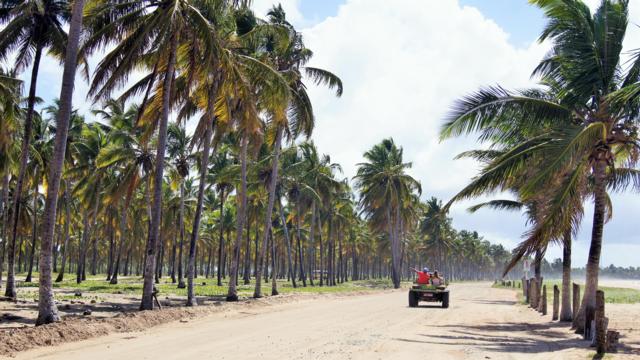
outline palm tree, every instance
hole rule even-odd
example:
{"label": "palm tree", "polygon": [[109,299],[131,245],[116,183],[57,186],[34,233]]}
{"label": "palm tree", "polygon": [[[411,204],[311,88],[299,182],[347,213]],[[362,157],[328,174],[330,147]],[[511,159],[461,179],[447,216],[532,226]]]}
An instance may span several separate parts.
{"label": "palm tree", "polygon": [[427,244],[431,250],[433,248],[436,256],[435,266],[441,271],[445,269],[447,251],[452,247],[451,239],[447,237],[446,232],[450,226],[450,220],[447,216],[447,211],[443,206],[442,201],[434,197],[433,197],[426,202],[426,210],[420,226],[422,233],[428,236]]}
{"label": "palm tree", "polygon": [[52,286],[52,248],[56,218],[57,202],[65,156],[69,126],[72,110],[72,101],[80,37],[80,33],[82,29],[82,19],[84,4],[84,0],[76,0],[73,4],[69,30],[69,36],[66,46],[65,63],[63,72],[60,99],[60,112],[57,119],[57,131],[55,137],[55,143],[49,172],[47,194],[44,211],[39,268],[39,310],[36,324],[40,325],[58,321],[60,320],[54,300]]}
{"label": "palm tree", "polygon": [[[141,123],[158,125],[147,128],[151,131],[156,128],[158,133],[154,174],[151,218],[146,249],[146,263],[144,269],[145,278],[140,310],[149,310],[153,308],[153,288],[162,203],[162,188],[167,138],[167,126],[171,106],[172,84],[176,71],[178,47],[183,41],[188,41],[194,37],[210,36],[209,24],[189,0],[175,0],[165,6],[151,6],[145,2],[139,2],[124,4],[106,3],[93,9],[90,15],[95,28],[102,29],[94,33],[85,45],[84,52],[88,54],[107,43],[117,42],[116,47],[105,56],[96,69],[89,94],[101,99],[107,97],[113,90],[125,81],[129,74],[141,65],[151,64],[153,70],[150,76],[143,78],[143,85],[150,89],[155,83],[157,75],[161,78],[150,104],[143,104]],[[129,21],[134,16],[137,21]]]}
{"label": "palm tree", "polygon": [[5,252],[9,210],[9,188],[10,174],[19,150],[19,144],[15,139],[19,125],[19,120],[22,116],[22,110],[20,106],[20,96],[22,83],[3,70],[0,70],[0,175],[2,179],[2,189],[0,193],[0,224],[2,228],[0,235],[2,242],[0,245],[0,287],[2,283],[2,269],[4,269],[4,258]]}
{"label": "palm tree", "polygon": [[228,220],[229,213],[225,210],[225,200],[233,188],[233,180],[236,176],[232,158],[230,156],[230,148],[225,144],[219,150],[213,158],[212,165],[210,169],[209,183],[215,184],[216,190],[218,191],[219,207],[218,229],[219,233],[218,252],[217,279],[217,285],[222,287],[222,270],[224,266],[223,255],[224,257],[224,233],[226,229],[229,229],[231,224],[225,221],[225,216]]}
{"label": "palm tree", "polygon": [[44,182],[40,175],[46,172],[48,165],[48,161],[50,157],[51,147],[49,127],[48,121],[37,114],[33,120],[33,137],[30,148],[30,158],[32,158],[28,171],[27,177],[30,177],[33,188],[32,193],[33,198],[32,213],[32,238],[28,269],[28,273],[25,282],[31,282],[36,243],[38,238],[38,210],[40,207],[40,200],[39,185]]}
{"label": "palm tree", "polygon": [[[541,231],[552,229],[551,223],[575,223],[576,218],[568,211],[562,211],[569,197],[579,193],[579,186],[588,175],[592,184],[588,194],[594,198],[594,212],[590,250],[588,259],[585,294],[578,318],[592,317],[594,311],[604,224],[607,216],[607,187],[622,190],[633,185],[631,181],[638,171],[634,169],[637,150],[635,146],[637,123],[638,79],[640,59],[636,58],[627,71],[621,70],[620,57],[628,20],[628,1],[603,0],[594,14],[582,1],[560,2],[533,0],[545,13],[549,21],[540,38],[541,42],[548,39],[553,42],[552,50],[536,69],[534,73],[542,78],[545,86],[558,88],[556,99],[532,95],[532,91],[515,93],[498,88],[485,89],[459,103],[443,131],[443,137],[479,130],[484,133],[485,138],[493,135],[493,129],[532,129],[534,134],[543,129],[545,134],[522,143],[520,149],[503,168],[527,165],[527,159],[540,153],[535,168],[540,170],[523,187],[524,196],[529,196],[544,187],[553,189]],[[567,226],[557,226],[553,238],[561,238]],[[579,320],[577,328],[581,332],[586,324]],[[613,168],[614,163],[625,166]]]}
{"label": "palm tree", "polygon": [[[0,58],[5,59],[12,53],[17,50],[17,57],[15,61],[15,71],[21,71],[32,62],[29,93],[27,100],[27,107],[24,123],[18,175],[14,192],[12,214],[19,214],[23,188],[23,184],[29,158],[29,148],[32,135],[32,122],[36,100],[36,88],[39,69],[43,51],[47,50],[58,55],[63,55],[67,40],[67,36],[63,28],[70,15],[68,3],[64,1],[37,1],[25,0],[23,1],[8,1],[0,3],[0,24],[5,25],[4,29],[0,32]],[[9,244],[7,284],[4,296],[16,298],[14,263],[15,244],[17,233],[17,217],[12,215],[11,224],[12,228],[11,240]]]}
{"label": "palm tree", "polygon": [[191,141],[191,137],[187,135],[184,127],[177,124],[170,124],[168,131],[169,136],[168,143],[168,154],[176,173],[179,178],[180,205],[179,206],[179,219],[178,224],[180,237],[178,263],[178,288],[185,288],[183,276],[183,267],[182,260],[184,236],[184,182],[189,173],[190,166],[193,160],[189,150],[189,144]]}
{"label": "palm tree", "polygon": [[402,157],[403,153],[402,148],[397,147],[392,139],[385,139],[363,155],[368,162],[358,164],[359,168],[355,177],[356,187],[360,192],[359,206],[366,217],[377,231],[382,232],[386,231],[391,243],[392,261],[392,278],[395,288],[399,288],[401,272],[400,268],[401,260],[401,212],[403,208],[413,195],[421,193],[420,183],[406,173],[406,169],[411,168],[411,163],[404,163]]}
{"label": "palm tree", "polygon": [[128,208],[141,181],[145,181],[146,187],[145,196],[148,192],[154,155],[143,141],[144,129],[135,125],[139,109],[136,105],[126,108],[123,100],[108,100],[105,104],[105,109],[93,112],[107,122],[106,126],[109,139],[109,145],[101,149],[96,159],[96,166],[98,170],[106,168],[112,169],[115,176],[106,185],[105,191],[109,205],[122,207],[119,223],[119,244],[116,253],[116,260],[110,280],[110,284],[117,284],[121,257],[126,238],[127,217],[129,213]]}
{"label": "palm tree", "polygon": [[[273,7],[268,14],[269,22],[282,26],[288,30],[289,36],[286,45],[281,49],[274,38],[270,38],[267,43],[268,55],[273,60],[275,69],[287,76],[291,97],[287,102],[276,107],[271,114],[271,120],[275,135],[272,160],[271,181],[268,188],[269,198],[265,214],[263,240],[258,263],[262,264],[266,248],[272,220],[272,210],[275,199],[276,185],[278,181],[278,165],[283,135],[285,129],[292,140],[301,135],[309,138],[313,129],[315,120],[310,100],[306,91],[306,87],[302,80],[301,70],[306,71],[306,75],[318,84],[325,84],[332,88],[336,88],[336,94],[340,97],[343,91],[341,80],[333,74],[325,70],[305,66],[311,57],[313,53],[304,46],[301,35],[286,21],[286,15],[281,5]],[[261,287],[260,280],[262,273],[262,266],[258,265],[256,273],[256,285],[253,297],[261,297]]]}
{"label": "palm tree", "polygon": [[93,124],[83,126],[81,138],[73,145],[76,149],[76,156],[77,160],[74,168],[68,170],[66,175],[76,180],[75,185],[74,194],[80,198],[81,202],[85,208],[83,212],[83,232],[78,254],[78,262],[76,282],[79,283],[86,279],[85,270],[85,264],[86,252],[96,227],[99,215],[102,196],[104,178],[105,178],[109,169],[103,168],[98,168],[96,164],[101,152],[108,146],[108,138],[106,133],[102,130],[102,126]]}

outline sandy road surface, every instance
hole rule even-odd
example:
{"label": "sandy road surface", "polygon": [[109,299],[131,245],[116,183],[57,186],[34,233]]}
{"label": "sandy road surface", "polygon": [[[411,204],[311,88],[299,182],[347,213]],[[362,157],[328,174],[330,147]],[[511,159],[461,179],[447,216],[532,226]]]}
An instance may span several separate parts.
{"label": "sandy road surface", "polygon": [[[490,284],[459,284],[451,286],[452,296],[451,307],[446,310],[434,307],[407,308],[407,293],[397,291],[359,296],[308,300],[269,307],[216,314],[192,321],[173,323],[154,328],[142,333],[116,334],[101,338],[21,353],[17,359],[222,359],[402,359],[421,358],[454,359],[584,359],[593,353],[563,325],[551,322],[549,317],[542,317],[523,306],[516,306],[514,291],[490,288]],[[637,347],[615,358],[638,358]]]}

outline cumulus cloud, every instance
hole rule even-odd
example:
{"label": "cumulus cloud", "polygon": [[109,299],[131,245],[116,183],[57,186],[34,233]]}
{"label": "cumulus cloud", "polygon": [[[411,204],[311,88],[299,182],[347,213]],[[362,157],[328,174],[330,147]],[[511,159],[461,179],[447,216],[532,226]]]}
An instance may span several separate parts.
{"label": "cumulus cloud", "polygon": [[[339,8],[337,15],[303,31],[307,45],[316,53],[310,65],[326,68],[338,74],[345,83],[345,95],[337,101],[327,89],[311,88],[317,119],[317,127],[313,136],[321,151],[331,154],[332,160],[343,164],[345,176],[352,177],[365,151],[383,138],[392,137],[405,148],[405,160],[413,162],[412,174],[421,181],[425,195],[448,199],[476,174],[477,168],[473,161],[452,160],[461,151],[477,147],[473,139],[439,141],[438,132],[452,102],[456,99],[483,86],[499,84],[508,88],[520,88],[535,85],[530,78],[531,71],[548,50],[548,45],[534,42],[523,47],[514,46],[509,40],[509,34],[475,8],[460,5],[457,0],[437,1],[407,0],[349,0]],[[457,227],[477,230],[491,240],[512,247],[516,244],[525,228],[524,218],[519,214],[482,211],[471,216],[465,210],[471,203],[464,203],[452,208],[454,223]],[[582,234],[577,246],[576,266],[586,262],[587,234]],[[635,260],[605,252],[603,263],[612,262],[631,266]],[[632,1],[632,16],[635,20],[640,2]],[[640,34],[633,26],[626,44]],[[561,254],[553,248],[548,255],[555,258]],[[619,221],[625,221],[625,215],[618,211]],[[586,217],[584,228],[589,228],[590,218]],[[613,230],[615,224],[610,224],[607,230]]]}
{"label": "cumulus cloud", "polygon": [[300,0],[254,0],[252,6],[253,9],[257,15],[264,18],[269,10],[274,6],[281,5],[286,13],[288,21],[297,26],[301,26],[304,25],[304,18],[300,10]]}
{"label": "cumulus cloud", "polygon": [[[449,107],[454,100],[485,85],[499,84],[512,88],[531,86],[530,72],[547,50],[547,46],[533,43],[523,48],[512,47],[507,33],[475,8],[461,6],[455,1],[440,1],[400,0],[392,3],[384,0],[350,0],[340,8],[336,16],[304,31],[307,45],[316,52],[311,65],[327,68],[337,73],[345,82],[345,95],[337,101],[327,90],[315,88],[311,91],[316,109],[318,125],[314,137],[321,150],[329,153],[334,160],[343,164],[346,176],[352,177],[365,151],[383,138],[392,137],[404,147],[406,160],[413,162],[412,173],[421,181],[426,195],[448,198],[469,181],[477,169],[472,161],[453,161],[453,156],[475,145],[468,139],[439,142],[438,132]],[[473,222],[465,221],[466,213],[461,205],[453,209],[455,222],[483,231]],[[508,216],[513,222],[513,229],[518,237],[523,221],[516,215]],[[496,235],[507,240],[513,237]],[[487,232],[497,232],[486,227]]]}

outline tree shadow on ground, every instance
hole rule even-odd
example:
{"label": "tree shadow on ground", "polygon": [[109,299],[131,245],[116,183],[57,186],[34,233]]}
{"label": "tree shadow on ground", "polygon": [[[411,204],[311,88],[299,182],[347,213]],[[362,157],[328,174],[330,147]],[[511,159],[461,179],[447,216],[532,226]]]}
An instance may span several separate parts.
{"label": "tree shadow on ground", "polygon": [[[421,340],[396,338],[395,340],[408,342],[460,346],[472,346],[481,350],[492,352],[515,353],[543,353],[557,351],[572,348],[589,346],[586,342],[576,337],[567,338],[567,324],[554,323],[538,324],[523,323],[492,324],[481,326],[460,324],[448,325],[430,325],[442,329],[443,334],[416,334],[422,338]],[[523,333],[529,336],[513,337],[513,333]]]}
{"label": "tree shadow on ground", "polygon": [[514,305],[518,303],[517,301],[503,300],[472,300],[471,302],[473,303],[487,305],[503,305],[510,306]]}

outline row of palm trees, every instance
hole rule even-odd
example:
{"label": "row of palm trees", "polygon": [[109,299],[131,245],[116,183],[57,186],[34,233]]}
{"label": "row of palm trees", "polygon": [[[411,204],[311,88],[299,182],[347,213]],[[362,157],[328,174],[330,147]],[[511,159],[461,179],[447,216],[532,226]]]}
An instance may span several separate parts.
{"label": "row of palm trees", "polygon": [[613,206],[609,193],[630,189],[638,191],[640,173],[637,168],[639,155],[638,126],[640,83],[640,56],[636,51],[628,63],[623,62],[623,42],[628,25],[628,0],[602,0],[594,13],[582,0],[560,1],[533,0],[529,1],[543,10],[548,20],[539,41],[550,41],[552,48],[532,73],[539,80],[539,86],[529,89],[512,91],[497,87],[484,88],[456,102],[447,122],[442,129],[442,138],[478,132],[480,141],[488,145],[481,150],[470,151],[460,155],[476,159],[483,165],[480,173],[448,203],[496,192],[510,192],[515,200],[495,200],[477,205],[472,210],[484,207],[507,210],[524,210],[530,226],[506,271],[513,267],[517,261],[526,256],[533,256],[536,260],[536,278],[540,281],[540,263],[549,244],[556,243],[564,247],[562,320],[572,319],[568,293],[571,276],[571,242],[581,225],[587,201],[593,203],[592,235],[586,270],[586,286],[581,308],[574,320],[578,331],[582,332],[588,319],[593,319],[604,226],[611,217]]}
{"label": "row of palm trees", "polygon": [[[153,309],[154,284],[167,272],[178,287],[187,287],[187,306],[197,306],[194,279],[199,273],[227,281],[229,301],[238,300],[237,281],[255,281],[254,297],[262,297],[262,280],[272,279],[272,294],[277,294],[277,278],[288,277],[293,285],[335,285],[346,280],[390,276],[397,288],[418,254],[438,256],[439,265],[459,278],[490,276],[508,255],[472,233],[454,231],[446,217],[438,217],[420,201],[420,183],[405,173],[410,164],[403,162],[402,149],[388,138],[368,151],[355,179],[357,200],[348,180],[339,178],[340,169],[309,140],[316,122],[307,89],[308,82],[329,87],[340,97],[344,88],[339,78],[326,70],[306,66],[312,54],[279,5],[272,9],[265,20],[255,17],[247,1],[146,0],[137,2],[21,0],[0,2],[0,57],[5,61],[14,56],[10,71],[0,74],[0,156],[2,237],[0,271],[7,257],[6,297],[17,298],[15,259],[28,258],[31,273],[38,248],[39,310],[37,325],[59,321],[53,295],[53,272],[61,282],[67,272],[75,272],[76,282],[83,282],[88,274],[107,273],[106,280],[115,285],[121,275],[142,275],[144,283],[140,310]],[[60,100],[38,112],[35,107],[41,102],[36,91],[42,55],[63,59],[64,68]],[[95,105],[89,119],[71,108],[76,68],[90,81],[88,97]],[[26,99],[22,98],[23,84],[15,77],[31,66],[31,77]],[[443,260],[458,249],[460,254],[447,265]],[[100,55],[96,69],[89,69],[91,58]],[[443,221],[443,226],[425,225],[433,221]]]}

